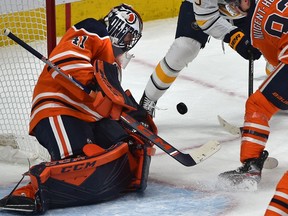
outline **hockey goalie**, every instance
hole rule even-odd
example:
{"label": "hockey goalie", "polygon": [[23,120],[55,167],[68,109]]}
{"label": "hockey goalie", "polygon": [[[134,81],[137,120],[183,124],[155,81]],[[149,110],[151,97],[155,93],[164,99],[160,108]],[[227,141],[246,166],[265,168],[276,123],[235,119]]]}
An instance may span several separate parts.
{"label": "hockey goalie", "polygon": [[0,200],[0,208],[6,210],[36,213],[42,213],[49,209],[92,204],[109,200],[131,191],[142,191],[146,189],[151,157],[155,152],[153,144],[141,136],[121,121],[121,112],[127,114],[140,122],[153,133],[157,135],[157,129],[151,117],[137,104],[129,91],[124,92],[120,84],[121,72],[125,61],[118,56],[128,56],[127,52],[136,44],[141,37],[143,23],[139,14],[130,5],[122,4],[115,7],[101,20],[89,18],[79,22],[69,29],[49,56],[50,63],[45,66],[34,88],[29,128],[29,134],[36,137],[40,144],[47,149],[51,158],[51,162],[44,162],[31,167],[23,176],[29,178],[29,183],[21,188],[18,183],[10,194]]}
{"label": "hockey goalie", "polygon": [[[131,191],[143,191],[146,189],[151,157],[155,152],[153,145],[127,127],[121,124],[120,120],[102,119],[98,124],[99,130],[109,136],[113,133],[123,138],[106,149],[94,143],[87,143],[82,150],[82,154],[57,160],[41,163],[30,168],[28,172],[23,175],[30,177],[30,183],[24,187],[16,188],[7,196],[0,200],[0,206],[3,210],[7,210],[38,213],[44,212],[48,209],[94,204],[115,198]],[[123,106],[137,107],[133,109],[123,108],[130,115],[145,125],[155,133],[157,133],[157,129],[147,112],[136,103],[129,91],[124,92],[117,80],[117,66],[100,61],[96,61],[95,65],[96,71],[97,83],[100,83],[98,91],[106,95],[111,94],[106,87],[108,86],[120,99],[124,102]]]}

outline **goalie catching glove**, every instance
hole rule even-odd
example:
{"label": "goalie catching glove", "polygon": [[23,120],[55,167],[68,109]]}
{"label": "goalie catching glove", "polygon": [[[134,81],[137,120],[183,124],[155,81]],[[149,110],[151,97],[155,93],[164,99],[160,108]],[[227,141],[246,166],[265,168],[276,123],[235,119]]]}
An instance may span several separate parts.
{"label": "goalie catching glove", "polygon": [[261,56],[261,52],[257,49],[252,46],[247,38],[243,32],[238,28],[236,28],[226,35],[224,39],[224,42],[229,43],[230,47],[237,51],[241,56],[247,60],[249,60],[251,53],[253,57],[253,60],[256,60],[260,58]]}
{"label": "goalie catching glove", "polygon": [[130,100],[128,96],[127,96],[122,88],[118,79],[118,69],[116,65],[110,64],[104,61],[96,60],[94,66],[94,74],[96,78],[97,83],[99,86],[99,90],[97,91],[93,105],[95,109],[95,111],[105,118],[110,117],[114,120],[119,120],[123,107],[130,111],[131,110],[136,110],[135,106]]}

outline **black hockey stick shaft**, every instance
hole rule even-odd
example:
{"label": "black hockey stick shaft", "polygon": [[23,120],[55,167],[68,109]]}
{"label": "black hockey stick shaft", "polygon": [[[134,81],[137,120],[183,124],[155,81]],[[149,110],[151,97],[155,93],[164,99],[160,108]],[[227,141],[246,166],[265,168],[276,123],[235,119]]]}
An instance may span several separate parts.
{"label": "black hockey stick shaft", "polygon": [[65,74],[58,66],[54,64],[48,59],[41,54],[40,53],[25,42],[12,33],[9,29],[5,29],[4,31],[4,35],[8,36],[8,37],[21,46],[36,57],[45,63],[52,68],[62,76],[71,82],[79,88],[89,94],[91,93],[91,90],[89,89],[80,82],[71,76]]}
{"label": "black hockey stick shaft", "polygon": [[[189,154],[185,154],[181,152],[175,148],[167,142],[146,128],[140,123],[130,116],[124,112],[122,112],[121,119],[124,123],[135,130],[140,134],[146,139],[153,143],[165,152],[175,159],[181,163],[186,166],[192,166],[197,165],[195,161]],[[63,73],[59,67],[55,65],[41,54],[22,40],[15,35],[9,30],[5,28],[4,34],[38,58],[51,67],[60,74],[65,77],[69,81],[73,83],[82,90],[83,90],[88,94],[90,93],[90,89],[89,89],[79,82],[72,79],[64,73]]]}
{"label": "black hockey stick shaft", "polygon": [[157,146],[172,157],[182,164],[186,166],[193,166],[197,164],[193,158],[188,154],[183,153],[178,150],[166,141],[148,129],[140,123],[126,113],[123,112],[121,116],[122,121],[125,125],[126,124],[134,129],[144,138]]}
{"label": "black hockey stick shaft", "polygon": [[252,93],[253,95],[254,89],[253,85],[254,73],[254,63],[253,54],[252,50],[249,50],[249,67],[248,74],[249,72],[248,77],[248,98]]}
{"label": "black hockey stick shaft", "polygon": [[8,29],[4,29],[4,35],[8,36],[8,37],[21,46],[31,53],[39,59],[43,61],[42,58],[45,58],[41,54],[26,43],[15,35]]}

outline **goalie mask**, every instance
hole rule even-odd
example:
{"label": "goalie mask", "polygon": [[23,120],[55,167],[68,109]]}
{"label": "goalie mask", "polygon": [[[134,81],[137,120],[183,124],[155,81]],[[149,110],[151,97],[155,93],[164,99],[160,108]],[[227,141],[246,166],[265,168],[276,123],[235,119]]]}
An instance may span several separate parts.
{"label": "goalie mask", "polygon": [[[228,18],[229,19],[239,19],[244,17],[247,16],[247,12],[250,7],[250,0],[218,0],[219,12],[220,10],[221,15]],[[246,8],[241,8],[244,7]]]}
{"label": "goalie mask", "polygon": [[121,4],[121,5],[114,7],[104,19],[107,26],[107,30],[112,42],[113,46],[122,49],[123,53],[128,51],[134,47],[137,42],[138,42],[142,35],[143,23],[141,18],[139,14],[129,6],[125,4]]}

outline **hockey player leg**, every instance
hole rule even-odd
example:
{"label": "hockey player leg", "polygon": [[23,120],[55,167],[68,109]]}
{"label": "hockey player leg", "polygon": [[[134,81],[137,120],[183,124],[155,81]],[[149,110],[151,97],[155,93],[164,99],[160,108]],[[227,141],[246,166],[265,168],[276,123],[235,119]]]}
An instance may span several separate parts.
{"label": "hockey player leg", "polygon": [[254,158],[248,159],[243,163],[243,165],[234,170],[224,172],[219,175],[219,180],[218,184],[219,188],[224,189],[232,190],[247,191],[253,191],[257,190],[257,184],[260,182],[263,165],[265,161],[268,156],[268,152],[263,150],[262,154],[258,158]]}
{"label": "hockey player leg", "polygon": [[274,71],[263,83],[255,93],[248,99],[246,103],[245,120],[242,134],[241,155],[240,161],[243,162],[247,159],[259,156],[260,152],[264,149],[269,136],[270,131],[268,123],[271,117],[277,112],[281,109],[286,111],[288,108],[287,99],[288,101],[288,88],[286,83],[287,77],[288,65],[280,63]]}
{"label": "hockey player leg", "polygon": [[269,121],[271,118],[279,109],[274,105],[258,90],[246,101],[246,108],[243,127],[242,131],[241,146],[241,151],[240,160],[242,163],[246,160],[251,158],[255,158],[259,157],[264,149],[270,133]]}
{"label": "hockey player leg", "polygon": [[124,91],[129,98],[135,105],[137,108],[137,110],[128,112],[127,114],[128,114],[139,122],[154,133],[154,134],[158,134],[158,129],[153,120],[152,116],[148,114],[148,113],[143,107],[138,104],[134,98],[129,90]]}
{"label": "hockey player leg", "polygon": [[276,67],[271,64],[266,60],[266,64],[265,69],[266,75],[269,76],[274,70],[275,68]]}
{"label": "hockey player leg", "polygon": [[288,173],[287,170],[280,180],[277,185],[275,193],[269,204],[265,213],[265,216],[276,216],[287,215],[288,213]]}
{"label": "hockey player leg", "polygon": [[181,37],[176,39],[175,39],[172,45],[168,51],[166,55],[157,65],[149,79],[142,97],[140,101],[140,105],[146,109],[151,116],[154,116],[155,107],[158,100],[168,89],[173,83],[176,79],[180,71],[197,56],[201,48],[201,44],[197,41],[193,39],[186,37]]}
{"label": "hockey player leg", "polygon": [[200,48],[204,48],[208,38],[208,35],[203,32],[196,23],[193,7],[193,3],[188,1],[183,1],[179,11],[176,31],[175,38],[176,38],[168,51],[166,55],[157,65],[149,79],[142,97],[140,101],[140,105],[144,107],[148,111],[151,116],[154,116],[155,107],[158,100],[167,90],[170,87],[177,77],[180,71],[198,55]]}
{"label": "hockey player leg", "polygon": [[[257,189],[257,185],[260,181],[261,177],[261,174],[264,162],[268,156],[268,152],[264,150],[270,131],[268,123],[272,115],[278,111],[278,108],[274,106],[271,102],[270,103],[258,89],[254,94],[250,96],[246,103],[246,107],[245,120],[242,132],[240,161],[244,164],[240,167],[235,170],[228,171],[220,174],[219,178],[222,183],[227,185],[228,181],[228,187],[232,186],[236,189],[243,189],[243,182],[246,189]],[[245,181],[249,181],[251,184],[245,185]]]}

